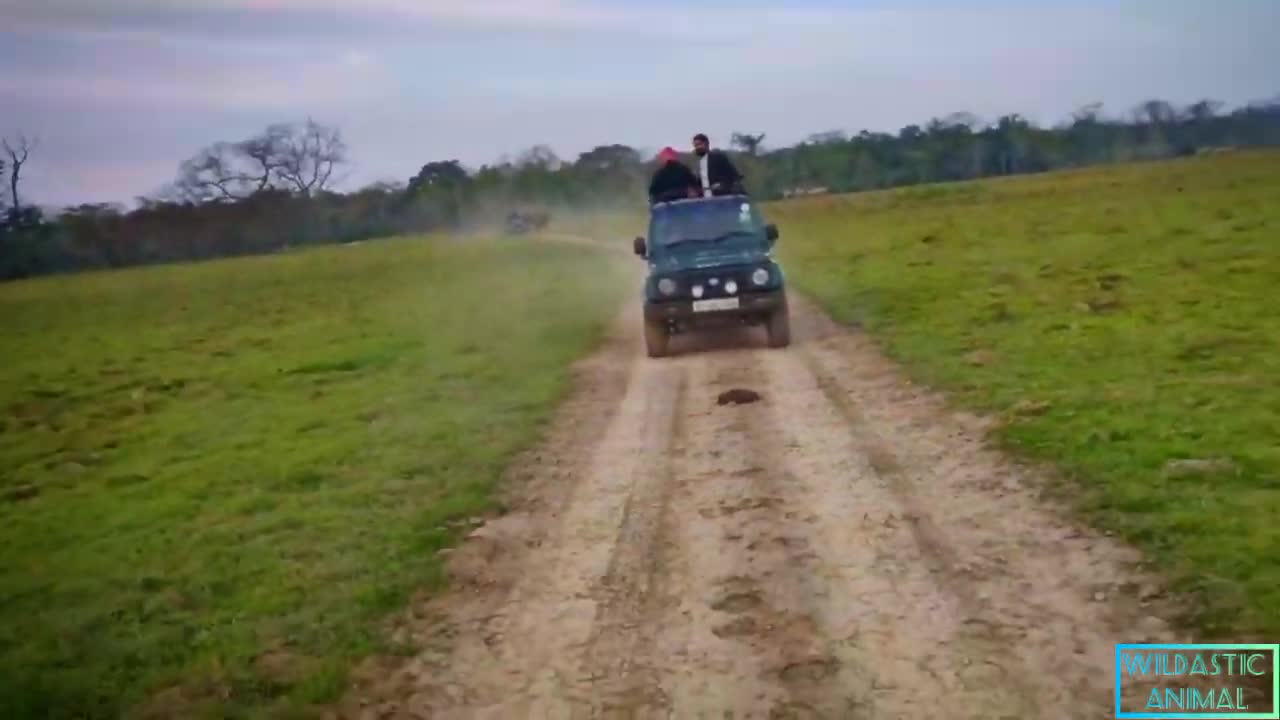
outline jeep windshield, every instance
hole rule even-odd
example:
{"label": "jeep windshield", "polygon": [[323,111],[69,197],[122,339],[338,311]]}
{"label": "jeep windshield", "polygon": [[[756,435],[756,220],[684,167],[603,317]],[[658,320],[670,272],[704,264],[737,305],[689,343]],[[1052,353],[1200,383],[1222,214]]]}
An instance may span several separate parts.
{"label": "jeep windshield", "polygon": [[650,235],[655,245],[667,248],[681,246],[762,244],[765,239],[761,219],[753,204],[746,197],[725,197],[703,200],[694,200],[672,203],[654,209]]}

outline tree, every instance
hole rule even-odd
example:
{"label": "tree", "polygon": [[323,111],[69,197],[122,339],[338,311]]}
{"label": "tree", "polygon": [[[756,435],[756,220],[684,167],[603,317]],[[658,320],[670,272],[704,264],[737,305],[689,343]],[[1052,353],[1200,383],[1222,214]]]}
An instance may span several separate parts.
{"label": "tree", "polygon": [[848,141],[848,136],[843,130],[829,130],[824,132],[814,133],[809,135],[805,142],[809,144],[820,145],[829,145],[842,143]]}
{"label": "tree", "polygon": [[1151,158],[1164,157],[1170,153],[1171,145],[1171,130],[1177,119],[1177,113],[1169,102],[1153,98],[1142,103],[1132,111],[1139,139],[1138,150],[1140,156]]}
{"label": "tree", "polygon": [[562,165],[562,161],[551,148],[545,145],[535,145],[522,153],[516,163],[517,167],[542,170],[553,172],[559,170]]}
{"label": "tree", "polygon": [[552,149],[545,145],[536,145],[519,154],[510,182],[511,195],[520,202],[562,202],[568,199],[565,194],[571,179],[565,171],[566,167]]}
{"label": "tree", "polygon": [[1185,112],[1186,118],[1194,123],[1207,123],[1213,120],[1218,114],[1223,104],[1222,102],[1208,99],[1203,99],[1188,107]]}
{"label": "tree", "polygon": [[278,154],[274,147],[275,139],[268,133],[250,140],[237,143],[219,142],[205,149],[181,165],[179,178],[172,188],[181,199],[197,202],[241,200],[272,187]]}
{"label": "tree", "polygon": [[[185,163],[177,185],[149,198],[139,198],[135,210],[103,205],[81,205],[48,222],[29,200],[19,210],[3,211],[10,195],[19,196],[13,161],[26,162],[34,144],[16,141],[0,146],[0,177],[13,184],[0,184],[0,280],[62,271],[264,253],[295,245],[353,241],[400,233],[481,227],[525,203],[543,208],[561,206],[572,212],[618,204],[631,211],[643,196],[648,158],[626,144],[599,145],[564,163],[544,145],[471,172],[456,160],[428,162],[403,183],[377,184],[345,194],[331,190],[347,149],[336,131],[309,120],[299,124],[278,123],[245,140],[213,144]],[[1104,119],[1099,103],[1085,106],[1052,128],[1042,128],[1014,113],[984,124],[972,115],[955,113],[892,133],[862,131],[849,138],[838,132],[818,133],[790,147],[762,150],[764,134],[733,134],[734,161],[747,177],[751,192],[763,200],[777,198],[791,189],[820,186],[836,191],[853,191],[1086,165],[1138,157],[1168,157],[1208,147],[1280,145],[1280,102],[1280,98],[1222,113],[1218,103],[1207,99],[1181,108],[1155,99],[1130,114]]]}
{"label": "tree", "polygon": [[1103,103],[1099,102],[1094,102],[1082,106],[1072,113],[1072,125],[1088,125],[1097,124],[1100,120]]}
{"label": "tree", "polygon": [[1157,126],[1162,126],[1171,124],[1176,120],[1177,114],[1172,105],[1165,100],[1152,99],[1144,102],[1134,109],[1133,113],[1137,122]]}
{"label": "tree", "polygon": [[742,133],[734,132],[731,136],[730,145],[739,149],[746,154],[753,157],[758,156],[761,150],[763,141],[767,134],[754,135],[747,133]]}
{"label": "tree", "polygon": [[613,144],[598,146],[580,155],[570,168],[571,180],[570,195],[578,200],[606,201],[610,199],[626,197],[643,192],[643,184],[645,179],[644,160],[639,151],[627,145]]}
{"label": "tree", "polygon": [[472,179],[457,160],[428,162],[408,183],[404,195],[408,204],[410,230],[429,230],[439,226],[454,227],[461,221],[463,209],[470,195]]}
{"label": "tree", "polygon": [[347,148],[338,129],[322,125],[309,118],[301,128],[285,127],[281,133],[274,149],[276,153],[275,172],[278,178],[293,190],[306,197],[326,189],[337,166],[346,162]]}
{"label": "tree", "polygon": [[[912,124],[901,128],[897,136],[899,140],[905,143],[911,143],[921,141],[926,137],[924,130],[918,125]],[[866,130],[862,132],[866,135]]]}
{"label": "tree", "polygon": [[136,248],[131,248],[123,231],[125,211],[122,206],[112,203],[90,203],[66,209],[58,220],[68,238],[71,252],[88,263],[110,267],[119,267],[136,262]]}
{"label": "tree", "polygon": [[260,134],[243,141],[215,143],[181,165],[179,179],[173,188],[181,198],[195,202],[243,200],[255,194],[269,190],[286,190],[307,197],[327,189],[338,166],[346,162],[346,147],[338,130],[308,119],[302,126],[280,122],[270,126]]}
{"label": "tree", "polygon": [[9,184],[11,203],[10,212],[16,215],[21,215],[22,207],[19,194],[20,174],[23,165],[27,162],[30,153],[38,144],[38,140],[29,140],[25,135],[20,133],[18,138],[16,147],[10,144],[8,139],[0,140],[0,144],[8,156],[9,176]]}
{"label": "tree", "polygon": [[463,184],[469,179],[467,173],[458,160],[450,160],[446,161],[435,161],[425,164],[415,176],[409,180],[406,191],[411,194],[415,193],[422,189],[448,187]]}
{"label": "tree", "polygon": [[1070,124],[1065,128],[1072,164],[1079,165],[1110,159],[1112,150],[1108,146],[1108,132],[1102,120],[1102,103],[1094,102],[1081,107],[1073,112]]}
{"label": "tree", "polygon": [[629,172],[643,163],[640,153],[630,146],[618,144],[598,146],[587,152],[581,153],[574,165],[577,170],[602,173],[617,172]]}
{"label": "tree", "polygon": [[1030,167],[1027,163],[1031,151],[1030,135],[1031,125],[1018,114],[1004,115],[998,120],[996,126],[991,130],[997,150],[996,173],[1001,174],[1012,174],[1021,172]]}

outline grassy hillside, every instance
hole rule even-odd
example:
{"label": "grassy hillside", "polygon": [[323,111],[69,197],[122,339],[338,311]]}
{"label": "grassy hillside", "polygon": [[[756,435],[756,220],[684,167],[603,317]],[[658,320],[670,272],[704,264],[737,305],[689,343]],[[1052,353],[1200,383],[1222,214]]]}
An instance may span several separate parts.
{"label": "grassy hillside", "polygon": [[111,717],[162,689],[181,684],[184,692],[161,694],[184,705],[194,701],[218,717],[238,717],[273,705],[297,707],[335,694],[349,659],[376,646],[376,619],[403,605],[411,589],[439,584],[443,573],[434,551],[453,540],[447,522],[485,509],[489,490],[514,452],[531,442],[566,384],[568,363],[595,340],[628,286],[608,254],[581,247],[538,246],[514,240],[462,244],[408,239],[274,256],[0,285],[0,313],[5,317],[0,374],[0,710],[1,718]]}
{"label": "grassy hillside", "polygon": [[1001,437],[1016,448],[1065,468],[1078,502],[1094,520],[1143,546],[1188,590],[1197,591],[1204,605],[1197,619],[1206,635],[1269,637],[1280,635],[1280,248],[1280,152],[1253,152],[1093,170],[788,202],[771,209],[785,235],[779,246],[794,280],[842,320],[864,324],[918,377],[952,391],[958,402],[1006,415]]}

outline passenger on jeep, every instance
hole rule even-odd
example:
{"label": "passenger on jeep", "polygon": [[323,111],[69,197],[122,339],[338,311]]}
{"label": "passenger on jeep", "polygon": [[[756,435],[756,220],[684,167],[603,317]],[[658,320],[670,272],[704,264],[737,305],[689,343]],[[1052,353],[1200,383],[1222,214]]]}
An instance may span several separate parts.
{"label": "passenger on jeep", "polygon": [[700,194],[706,197],[734,194],[746,194],[742,185],[743,177],[725,152],[711,149],[707,135],[700,133],[693,137],[694,152],[699,158],[699,180],[698,185],[701,190]]}
{"label": "passenger on jeep", "polygon": [[659,152],[658,159],[660,165],[652,177],[649,187],[649,196],[651,204],[699,196],[697,176],[679,160],[679,156],[674,149],[668,147]]}

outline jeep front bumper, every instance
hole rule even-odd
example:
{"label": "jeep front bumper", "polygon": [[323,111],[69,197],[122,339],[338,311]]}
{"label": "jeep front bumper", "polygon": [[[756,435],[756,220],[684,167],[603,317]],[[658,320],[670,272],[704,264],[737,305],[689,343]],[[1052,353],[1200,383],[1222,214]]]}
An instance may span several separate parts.
{"label": "jeep front bumper", "polygon": [[674,323],[680,325],[718,324],[737,319],[762,319],[785,306],[785,289],[777,289],[763,292],[743,292],[736,296],[739,302],[737,308],[719,309],[703,309],[696,300],[684,299],[664,301],[646,300],[644,304],[644,318],[647,323]]}

